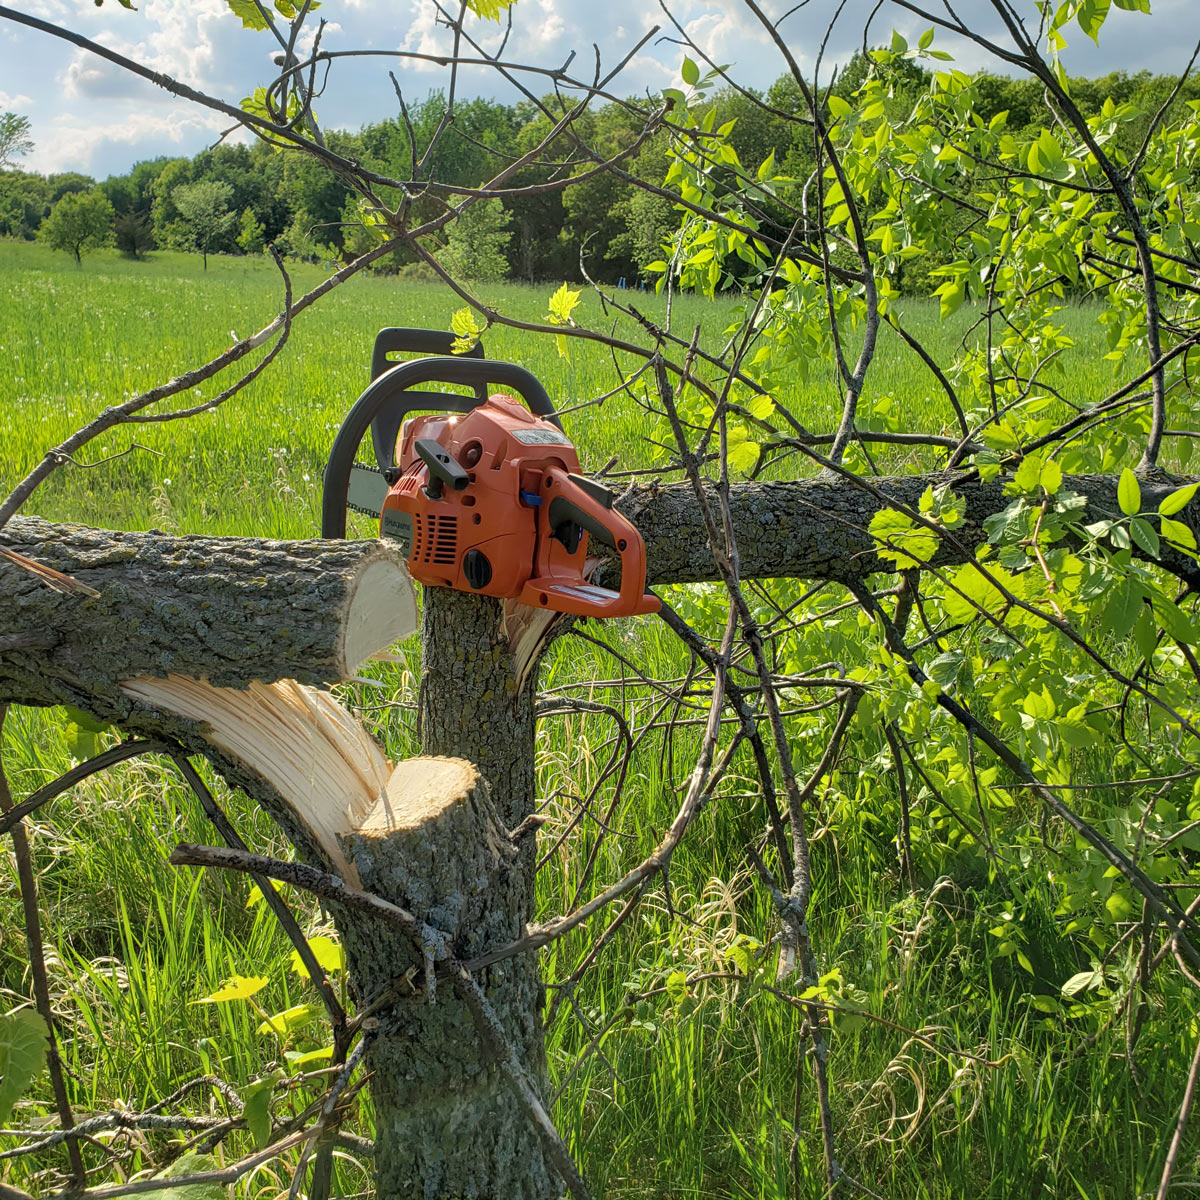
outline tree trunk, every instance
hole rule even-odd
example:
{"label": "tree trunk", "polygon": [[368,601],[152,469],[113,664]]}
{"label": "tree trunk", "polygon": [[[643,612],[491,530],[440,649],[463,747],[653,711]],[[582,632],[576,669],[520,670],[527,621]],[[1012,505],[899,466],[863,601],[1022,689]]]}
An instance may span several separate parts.
{"label": "tree trunk", "polygon": [[173,674],[203,679],[220,688],[288,678],[311,684],[346,679],[369,654],[416,629],[415,600],[402,557],[381,542],[281,542],[244,538],[173,537],[157,533],[119,533],[18,517],[0,532],[0,549],[27,557],[82,584],[87,591],[59,589],[8,559],[0,569],[0,632],[15,648],[24,638],[28,652],[0,655],[0,695],[16,703],[35,705],[73,704],[108,720],[120,720],[129,710],[118,684],[134,677]]}
{"label": "tree trunk", "polygon": [[[533,696],[536,667],[519,679],[504,626],[504,606],[496,600],[432,587],[424,591],[420,725],[422,752],[473,761],[490,787],[491,802],[502,828],[512,831],[532,812],[535,804]],[[561,1193],[533,1124],[522,1109],[515,1123],[512,1115],[520,1108],[511,1082],[476,1040],[471,1048],[476,1060],[469,1067],[478,1082],[460,1116],[475,1131],[470,1139],[442,1136],[447,1188],[439,1194],[449,1197],[517,1197],[546,1200]],[[478,980],[497,1013],[535,1091],[544,1102],[549,1088],[541,1018],[542,994],[536,956],[527,955],[498,964],[504,971],[485,970]],[[510,882],[489,902],[493,917],[485,936],[493,939],[502,925],[521,930],[533,911],[534,838],[524,838],[505,869]],[[478,1156],[483,1155],[503,1174],[479,1191]]]}
{"label": "tree trunk", "polygon": [[[376,1113],[377,1195],[383,1200],[438,1196],[460,1200],[544,1200],[560,1194],[551,1179],[534,1126],[509,1079],[485,1047],[468,1006],[453,983],[443,981],[433,1002],[422,992],[411,993],[378,1014],[380,1024],[368,1054]],[[526,907],[528,874],[516,869],[518,856],[477,768],[458,758],[420,758],[398,765],[374,814],[341,842],[366,889],[403,906],[446,936],[455,955],[467,958],[521,935]],[[527,956],[498,964],[475,976],[521,1060],[544,1074],[536,961]],[[420,987],[422,955],[402,933],[380,922],[346,914],[339,921],[355,983],[364,999],[382,994],[408,970]]]}

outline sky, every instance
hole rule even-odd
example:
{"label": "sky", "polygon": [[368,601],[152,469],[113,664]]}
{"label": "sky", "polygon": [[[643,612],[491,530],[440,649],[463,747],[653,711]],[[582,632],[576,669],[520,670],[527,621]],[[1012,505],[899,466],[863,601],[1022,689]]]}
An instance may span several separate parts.
{"label": "sky", "polygon": [[[218,140],[230,119],[175,97],[46,32],[25,28],[0,14],[0,109],[29,117],[35,149],[21,165],[43,173],[72,170],[102,178],[126,172],[135,162],[165,154],[193,154]],[[269,33],[245,31],[225,0],[141,0],[136,11],[125,10],[114,0],[15,0],[14,9],[84,36],[217,98],[235,104],[274,76],[272,58],[279,50]],[[657,0],[517,0],[505,58],[525,65],[560,66],[574,50],[573,70],[585,78],[594,69],[597,46],[605,72],[616,66],[656,23],[664,28],[630,60],[614,88],[626,96],[678,85],[683,47]],[[1064,59],[1073,74],[1098,75],[1117,69],[1179,72],[1200,37],[1200,0],[1153,0],[1153,16],[1113,9],[1097,46],[1075,26]],[[446,69],[411,57],[346,58],[334,67],[317,111],[325,127],[355,129],[398,113],[389,70],[394,71],[406,99],[420,100],[448,83]],[[431,0],[325,0],[316,14],[327,22],[321,45],[328,50],[368,49],[389,52],[446,53],[451,42]],[[766,32],[740,0],[669,0],[670,12],[701,49],[747,85],[764,88],[785,71],[785,64]],[[837,0],[761,0],[770,17],[788,15],[779,28],[804,72],[810,73]],[[845,0],[842,14],[829,39],[824,68],[846,60],[863,41],[863,26],[874,0]],[[885,43],[894,27],[914,43],[929,24],[886,0],[870,28],[870,45]],[[459,94],[514,102],[520,96],[489,67],[463,70]],[[997,67],[975,43],[939,32],[934,47],[950,52],[963,70]],[[989,0],[956,0],[955,10],[975,31],[1004,40]],[[472,18],[471,25],[486,46],[496,46],[502,26]],[[1014,0],[1018,6],[1033,14],[1034,0]]]}

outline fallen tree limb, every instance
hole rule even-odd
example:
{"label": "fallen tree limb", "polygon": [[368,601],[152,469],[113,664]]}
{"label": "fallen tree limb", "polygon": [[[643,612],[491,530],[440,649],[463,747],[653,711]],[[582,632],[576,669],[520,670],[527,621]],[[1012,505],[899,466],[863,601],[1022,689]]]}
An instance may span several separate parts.
{"label": "fallen tree limb", "polygon": [[[747,483],[731,487],[730,511],[743,579],[787,577],[851,582],[880,571],[893,572],[895,565],[879,557],[867,528],[874,514],[889,505],[914,510],[927,487],[949,485],[963,503],[963,521],[941,545],[931,565],[953,565],[965,561],[987,538],[984,519],[1005,509],[1011,501],[1002,478],[984,483],[972,472],[854,480],[821,477],[781,482]],[[715,581],[718,577],[694,493],[688,484],[637,487],[619,507],[637,526],[646,542],[649,581],[655,584]],[[1077,518],[1081,524],[1120,517],[1116,475],[1065,476],[1061,489],[1086,497],[1088,507]],[[1154,513],[1164,496],[1195,479],[1169,477],[1161,472],[1140,477],[1143,510]],[[1160,564],[1187,582],[1200,586],[1200,566],[1164,545]],[[1200,502],[1194,501],[1174,518],[1187,521],[1195,529],[1200,521]],[[715,507],[717,491],[709,485],[709,495]],[[593,545],[593,553],[603,553],[605,548]]]}
{"label": "fallen tree limb", "polygon": [[[107,697],[118,711],[117,684],[137,676],[171,674],[206,679],[216,687],[236,687],[288,678],[307,684],[347,679],[367,656],[416,628],[415,600],[402,557],[381,542],[277,541],[114,532],[16,517],[0,534],[0,547],[19,552],[88,586],[97,597],[51,590],[35,576],[7,562],[0,562],[0,630],[10,648],[0,653],[0,692],[13,702],[34,705],[75,704],[91,710],[87,700]],[[25,648],[14,640],[23,636],[31,640]]]}

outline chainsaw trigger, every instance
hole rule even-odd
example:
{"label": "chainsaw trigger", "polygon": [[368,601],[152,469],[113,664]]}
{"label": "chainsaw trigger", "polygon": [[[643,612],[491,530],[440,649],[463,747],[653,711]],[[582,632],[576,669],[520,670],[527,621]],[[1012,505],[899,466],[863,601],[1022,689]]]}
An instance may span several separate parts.
{"label": "chainsaw trigger", "polygon": [[529,507],[537,507],[541,505],[543,501],[541,496],[535,492],[528,491],[520,488],[519,495],[521,503]]}
{"label": "chainsaw trigger", "polygon": [[551,536],[562,544],[568,554],[576,554],[582,538],[582,526],[573,520],[564,520],[552,529]]}

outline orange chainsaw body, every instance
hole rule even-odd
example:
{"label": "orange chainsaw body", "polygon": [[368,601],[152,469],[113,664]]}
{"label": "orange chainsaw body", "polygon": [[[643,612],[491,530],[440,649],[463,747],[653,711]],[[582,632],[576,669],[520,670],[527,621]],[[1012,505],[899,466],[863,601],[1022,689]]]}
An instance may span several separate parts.
{"label": "orange chainsaw body", "polygon": [[[612,507],[612,495],[599,484],[582,477],[575,447],[556,425],[534,416],[522,403],[505,394],[495,394],[466,414],[438,414],[409,419],[401,429],[396,462],[402,474],[388,492],[381,513],[381,532],[404,546],[411,575],[426,585],[446,586],[575,615],[613,617],[655,612],[660,606],[656,597],[645,593],[645,544],[635,527]],[[615,549],[622,566],[619,592],[586,583],[583,573],[590,535]]]}

